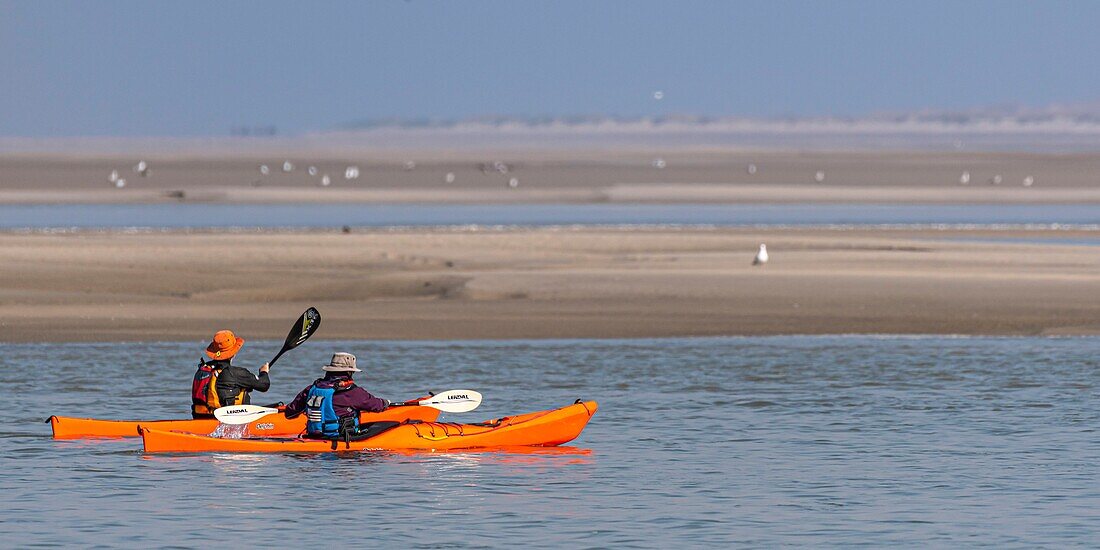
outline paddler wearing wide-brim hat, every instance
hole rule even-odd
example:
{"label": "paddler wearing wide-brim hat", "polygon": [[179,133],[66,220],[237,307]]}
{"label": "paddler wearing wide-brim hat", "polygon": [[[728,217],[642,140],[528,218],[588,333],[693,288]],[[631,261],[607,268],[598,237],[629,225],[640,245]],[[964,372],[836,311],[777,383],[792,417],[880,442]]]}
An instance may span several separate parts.
{"label": "paddler wearing wide-brim hat", "polygon": [[352,379],[353,373],[362,372],[357,366],[356,358],[352,353],[339,352],[334,354],[328,364],[322,366],[325,376],[316,380],[312,384],[301,391],[286,407],[284,414],[287,418],[293,418],[306,411],[307,415],[306,433],[309,437],[330,439],[353,438],[359,433],[359,412],[379,412],[387,408],[390,404],[388,400],[376,397],[363,388],[356,385]]}
{"label": "paddler wearing wide-brim hat", "polygon": [[245,343],[244,339],[237,336],[230,330],[222,330],[215,333],[205,351],[208,360],[200,360],[193,382],[192,391],[192,414],[194,418],[211,418],[215,409],[224,406],[246,404],[250,403],[250,391],[266,392],[270,388],[269,364],[265,363],[259,370],[258,376],[243,368],[230,364]]}
{"label": "paddler wearing wide-brim hat", "polygon": [[322,370],[328,372],[363,372],[356,365],[356,357],[350,353],[340,352],[334,354],[332,358],[328,364],[322,366]]}

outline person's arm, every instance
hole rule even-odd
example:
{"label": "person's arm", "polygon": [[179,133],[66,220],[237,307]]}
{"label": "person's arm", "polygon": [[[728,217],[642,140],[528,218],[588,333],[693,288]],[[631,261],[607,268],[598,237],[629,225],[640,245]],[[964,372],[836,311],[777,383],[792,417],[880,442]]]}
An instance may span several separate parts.
{"label": "person's arm", "polygon": [[266,362],[260,369],[258,376],[253,375],[244,368],[244,372],[249,372],[247,377],[242,376],[241,385],[247,389],[262,392],[266,392],[270,387],[270,381],[268,372],[270,367]]}
{"label": "person's arm", "polygon": [[380,398],[374,396],[364,389],[357,386],[348,392],[347,398],[348,400],[348,406],[360,411],[371,412],[380,412],[384,410],[389,406],[390,401]]}
{"label": "person's arm", "polygon": [[306,409],[306,402],[310,388],[308,388],[302,390],[285,408],[284,412],[284,416],[289,419],[299,416]]}

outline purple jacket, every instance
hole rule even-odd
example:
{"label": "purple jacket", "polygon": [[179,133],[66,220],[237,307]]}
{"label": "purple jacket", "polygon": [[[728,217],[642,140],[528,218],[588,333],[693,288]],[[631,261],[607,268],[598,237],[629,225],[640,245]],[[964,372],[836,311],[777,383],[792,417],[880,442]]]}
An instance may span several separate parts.
{"label": "purple jacket", "polygon": [[[387,406],[386,400],[374,396],[361,387],[355,386],[348,390],[335,392],[333,399],[333,407],[338,417],[352,416],[356,411],[377,412],[384,410]],[[306,402],[310,389],[315,385],[322,388],[334,387],[338,382],[349,379],[348,375],[341,373],[328,373],[324,378],[318,379],[312,384],[301,391],[286,407],[284,414],[287,418],[294,418],[306,410]]]}

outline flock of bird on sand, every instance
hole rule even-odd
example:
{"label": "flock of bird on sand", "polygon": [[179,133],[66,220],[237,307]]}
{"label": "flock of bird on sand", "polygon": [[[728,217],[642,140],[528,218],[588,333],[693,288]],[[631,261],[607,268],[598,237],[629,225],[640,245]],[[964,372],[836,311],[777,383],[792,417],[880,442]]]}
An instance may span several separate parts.
{"label": "flock of bird on sand", "polygon": [[[507,186],[512,189],[519,187],[519,179],[511,174],[513,167],[503,161],[479,164],[479,168],[484,175],[493,173],[508,177]],[[319,184],[324,187],[332,185],[332,177],[327,173],[321,173],[316,165],[309,165],[306,170],[310,177],[316,177],[320,174]],[[766,245],[761,243],[752,263],[755,266],[762,266],[770,260]],[[108,182],[119,188],[124,188],[127,184],[126,179],[121,177],[119,172],[116,168],[108,175]],[[144,178],[150,175],[148,162],[141,160],[132,167],[133,172]],[[344,171],[344,179],[348,181],[360,178],[360,167],[349,164]],[[651,167],[661,171],[669,165],[661,156],[651,160]],[[963,171],[959,178],[959,185],[969,185],[972,179],[970,171]],[[257,168],[261,177],[267,177],[272,173],[269,164],[260,164]],[[281,167],[283,173],[293,173],[296,167],[292,161],[285,160]],[[813,180],[818,183],[824,183],[826,176],[825,170],[817,170],[813,175]],[[746,167],[746,171],[750,176],[758,174],[758,166],[754,163],[749,163]],[[987,181],[992,185],[1000,185],[1003,181],[1002,175],[996,174]],[[409,160],[402,165],[405,171],[416,170],[416,161]],[[447,172],[444,177],[444,182],[450,184],[456,181],[455,172]],[[1022,186],[1031,187],[1035,182],[1034,176],[1028,175],[1023,179]],[[665,97],[664,91],[658,90],[652,93],[653,100],[660,101]],[[253,186],[259,186],[261,181],[254,181]],[[344,226],[344,232],[350,232],[350,228]]]}
{"label": "flock of bird on sand", "polygon": [[[483,173],[493,172],[508,176],[507,185],[511,188],[518,188],[519,178],[509,175],[513,167],[501,161],[495,161],[491,163],[483,163],[478,166]],[[124,188],[127,184],[126,178],[121,177],[118,169],[113,169],[108,177],[108,182],[118,188]],[[142,159],[132,167],[133,172],[143,177],[148,177],[150,173],[148,163]],[[360,167],[353,165],[345,167],[344,179],[350,181],[360,178]],[[659,156],[651,162],[651,167],[664,170],[667,166],[667,162]],[[966,185],[971,183],[972,177],[970,171],[963,171],[959,178],[959,184]],[[320,175],[319,185],[326,187],[332,185],[332,178],[327,172]],[[825,170],[817,170],[812,177],[816,183],[824,183],[826,176]],[[282,172],[287,173],[294,172],[296,167],[289,159],[282,163]],[[265,177],[272,173],[269,164],[259,164],[258,169],[260,176]],[[995,174],[989,178],[988,183],[992,185],[1000,185],[1005,180],[1001,174]],[[1035,182],[1035,176],[1029,175],[1022,179],[1023,187],[1031,187]],[[749,163],[745,171],[750,175],[756,175],[759,169],[755,163]],[[410,172],[416,168],[416,163],[412,160],[404,162],[403,169]],[[454,172],[447,172],[444,178],[445,183],[453,183],[457,180]],[[308,176],[315,177],[320,173],[316,166],[311,165],[307,169]],[[253,182],[254,187],[260,182]]]}
{"label": "flock of bird on sand", "polygon": [[[513,166],[501,161],[494,161],[490,163],[483,163],[478,166],[483,173],[496,173],[508,177],[508,188],[518,188],[519,179],[511,174]],[[309,165],[306,170],[309,176],[314,177],[320,175],[319,185],[326,187],[331,186],[332,178],[328,173],[321,173],[315,165]],[[762,266],[770,260],[766,245],[762,243],[752,262],[753,266]],[[121,189],[127,185],[127,180],[121,176],[118,169],[113,169],[108,176],[108,182]],[[145,160],[141,160],[131,167],[133,172],[143,178],[149,177],[150,173],[149,165]],[[360,178],[360,167],[350,164],[344,171],[344,179],[350,181]],[[287,160],[282,163],[281,170],[285,173],[293,173],[296,168],[292,161]],[[257,168],[261,177],[269,176],[272,170],[268,164],[260,164]],[[959,181],[960,185],[968,185],[971,181],[971,173],[965,170],[960,176]],[[653,168],[662,169],[667,167],[666,161],[659,157],[650,162]],[[825,173],[822,169],[814,173],[813,180],[819,184],[825,181]],[[999,173],[989,179],[988,184],[999,185],[1003,182],[1003,178]],[[748,175],[754,175],[759,171],[756,163],[749,163],[746,168]],[[455,172],[447,172],[443,180],[448,184],[456,182]],[[1023,179],[1022,186],[1031,187],[1035,182],[1034,176],[1028,175]],[[415,170],[416,162],[409,160],[402,165],[405,171]],[[253,182],[254,187],[260,182]]]}

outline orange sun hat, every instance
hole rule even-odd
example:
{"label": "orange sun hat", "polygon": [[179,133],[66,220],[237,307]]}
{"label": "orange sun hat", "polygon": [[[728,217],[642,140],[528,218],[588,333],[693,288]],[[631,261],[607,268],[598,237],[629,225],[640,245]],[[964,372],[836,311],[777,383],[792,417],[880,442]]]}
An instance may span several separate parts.
{"label": "orange sun hat", "polygon": [[232,358],[241,348],[244,343],[244,339],[237,337],[231,330],[221,330],[216,333],[206,350],[206,354],[211,358],[217,360],[224,360]]}

